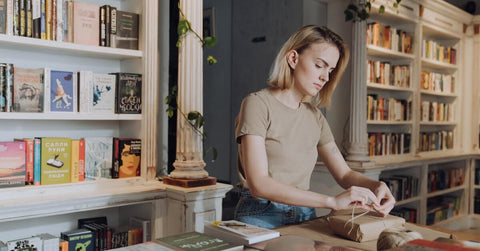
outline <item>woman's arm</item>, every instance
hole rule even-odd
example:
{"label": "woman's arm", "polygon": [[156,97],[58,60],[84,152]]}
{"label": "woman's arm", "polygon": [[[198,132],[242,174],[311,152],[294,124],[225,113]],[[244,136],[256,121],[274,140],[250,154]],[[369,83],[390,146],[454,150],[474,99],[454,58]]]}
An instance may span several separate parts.
{"label": "woman's arm", "polygon": [[319,155],[339,185],[346,189],[347,189],[353,186],[365,187],[372,191],[376,196],[375,200],[370,200],[373,204],[373,208],[383,215],[387,215],[394,206],[395,200],[386,184],[383,182],[373,180],[358,172],[354,171],[349,168],[335,143],[333,141],[317,148]]}

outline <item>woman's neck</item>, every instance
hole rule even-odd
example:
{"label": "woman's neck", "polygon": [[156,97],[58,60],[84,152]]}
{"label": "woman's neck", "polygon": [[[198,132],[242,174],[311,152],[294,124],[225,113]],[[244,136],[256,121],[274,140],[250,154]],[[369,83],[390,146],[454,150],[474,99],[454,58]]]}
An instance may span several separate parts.
{"label": "woman's neck", "polygon": [[301,102],[303,98],[299,93],[297,93],[292,89],[286,89],[282,90],[278,88],[271,88],[272,95],[278,100],[285,105],[290,108],[295,109],[299,108]]}

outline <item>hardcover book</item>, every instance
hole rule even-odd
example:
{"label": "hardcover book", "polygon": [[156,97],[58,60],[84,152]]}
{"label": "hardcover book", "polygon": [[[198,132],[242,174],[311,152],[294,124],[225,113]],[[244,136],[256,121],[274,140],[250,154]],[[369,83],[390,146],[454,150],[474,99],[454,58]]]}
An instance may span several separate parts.
{"label": "hardcover book", "polygon": [[93,251],[95,250],[94,245],[94,238],[93,234],[90,230],[84,229],[77,229],[73,230],[64,232],[61,233],[61,238],[67,241],[68,241],[68,251],[75,251],[79,250],[86,251]]}
{"label": "hardcover book", "polygon": [[142,110],[142,75],[134,73],[113,73],[116,77],[116,85],[115,108],[115,113],[122,114],[141,114]]}
{"label": "hardcover book", "polygon": [[99,44],[99,23],[100,17],[99,10],[100,6],[96,4],[80,1],[73,1],[73,42],[79,44],[98,46]]}
{"label": "hardcover book", "polygon": [[245,245],[249,245],[257,243],[263,241],[275,238],[280,236],[279,232],[274,230],[263,228],[238,221],[232,220],[227,221],[223,221],[205,222],[204,227],[204,233],[210,235],[218,237],[226,240],[231,242]]}
{"label": "hardcover book", "polygon": [[93,85],[91,90],[92,92],[93,98],[90,109],[90,112],[95,113],[109,114],[113,114],[115,109],[115,75],[94,73],[93,76]]}
{"label": "hardcover book", "polygon": [[45,112],[77,112],[77,81],[76,76],[73,72],[67,71],[60,71],[48,69],[45,69]]}
{"label": "hardcover book", "polygon": [[62,137],[43,137],[41,143],[41,185],[67,183],[71,182],[71,138]]}
{"label": "hardcover book", "polygon": [[96,180],[102,178],[111,178],[112,165],[113,145],[113,137],[85,137],[85,180]]}
{"label": "hardcover book", "polygon": [[220,238],[211,236],[206,234],[195,232],[186,233],[170,236],[157,239],[156,242],[174,250],[205,251],[228,251],[243,250],[243,245],[235,244],[229,242]]}
{"label": "hardcover book", "polygon": [[28,238],[23,238],[9,241],[7,242],[8,250],[11,251],[27,251],[25,250],[31,251],[38,250],[42,250],[42,241],[40,237],[26,237]]}
{"label": "hardcover book", "polygon": [[13,103],[14,105],[13,110],[16,112],[43,112],[44,92],[44,82],[43,77],[44,69],[36,69],[22,68],[16,67],[14,73],[14,90]]}
{"label": "hardcover book", "polygon": [[113,161],[112,178],[122,178],[140,176],[141,166],[141,139],[135,138],[113,138]]}
{"label": "hardcover book", "polygon": [[0,188],[5,187],[22,186],[25,184],[26,174],[26,155],[25,142],[21,141],[14,142],[0,142]]}
{"label": "hardcover book", "polygon": [[[139,14],[134,13],[125,11],[116,10],[116,14],[111,16],[112,20],[111,33],[116,35],[111,36],[111,40],[110,42],[112,47],[117,48],[129,49],[138,50],[139,26]],[[115,23],[115,25],[112,24]]]}

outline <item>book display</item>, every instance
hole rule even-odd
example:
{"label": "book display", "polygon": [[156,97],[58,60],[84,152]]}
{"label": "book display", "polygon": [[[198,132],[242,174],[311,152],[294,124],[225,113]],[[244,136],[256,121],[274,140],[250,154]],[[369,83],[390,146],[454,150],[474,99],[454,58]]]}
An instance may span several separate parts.
{"label": "book display", "polygon": [[230,242],[245,245],[249,245],[279,237],[281,235],[277,230],[267,229],[256,226],[233,220],[229,220],[227,221],[222,221],[206,222],[204,226],[204,233],[213,236],[224,239]]}

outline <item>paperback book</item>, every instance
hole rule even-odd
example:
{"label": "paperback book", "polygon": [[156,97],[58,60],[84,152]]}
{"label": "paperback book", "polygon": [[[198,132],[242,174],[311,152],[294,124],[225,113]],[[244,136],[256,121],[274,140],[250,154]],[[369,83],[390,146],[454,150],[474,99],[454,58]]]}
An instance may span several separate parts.
{"label": "paperback book", "polygon": [[68,251],[75,251],[79,250],[86,251],[93,251],[95,250],[94,243],[94,238],[93,234],[90,230],[84,229],[77,229],[73,230],[64,232],[61,233],[61,239],[68,241]]}
{"label": "paperback book", "polygon": [[280,236],[279,232],[274,230],[263,228],[238,221],[232,220],[227,221],[221,221],[205,222],[204,227],[204,233],[210,235],[218,237],[226,240],[231,242],[245,245],[249,245],[275,238]]}
{"label": "paperback book", "polygon": [[93,85],[91,90],[92,92],[93,98],[90,109],[90,112],[95,113],[109,114],[113,114],[115,109],[115,75],[95,73],[93,75]]}
{"label": "paperback book", "polygon": [[113,138],[113,159],[112,178],[124,178],[131,177],[140,176],[141,166],[141,139],[135,138]]}
{"label": "paperback book", "polygon": [[22,186],[25,184],[26,176],[26,157],[25,142],[21,141],[14,142],[0,142],[0,188],[5,187]]}
{"label": "paperback book", "polygon": [[67,71],[60,71],[48,69],[45,69],[45,112],[77,112],[77,80],[76,76],[73,72]]}
{"label": "paperback book", "polygon": [[85,180],[95,180],[103,178],[111,178],[112,166],[113,144],[113,137],[85,137]]}
{"label": "paperback book", "polygon": [[116,10],[115,16],[113,14],[111,22],[116,24],[111,26],[111,46],[115,48],[131,49],[138,50],[139,24],[139,14],[124,11]]}
{"label": "paperback book", "polygon": [[161,238],[156,240],[156,242],[174,250],[193,251],[228,251],[243,250],[243,245],[238,244],[234,244],[223,239],[205,234],[196,232],[189,232],[185,233],[171,236]]}
{"label": "paperback book", "polygon": [[22,68],[16,67],[14,71],[14,90],[13,103],[14,105],[13,110],[16,112],[43,112],[44,86],[44,82],[43,77],[44,69],[38,69]]}
{"label": "paperback book", "polygon": [[41,141],[41,185],[54,184],[58,184],[67,183],[71,182],[71,138],[62,137],[43,137]]}
{"label": "paperback book", "polygon": [[115,107],[115,113],[122,114],[141,114],[142,110],[142,75],[134,73],[111,73],[116,76],[116,84]]}

